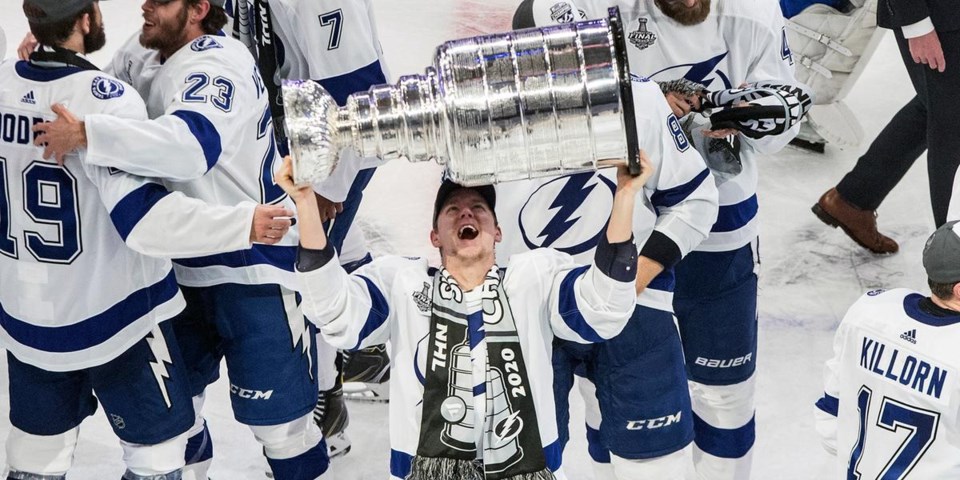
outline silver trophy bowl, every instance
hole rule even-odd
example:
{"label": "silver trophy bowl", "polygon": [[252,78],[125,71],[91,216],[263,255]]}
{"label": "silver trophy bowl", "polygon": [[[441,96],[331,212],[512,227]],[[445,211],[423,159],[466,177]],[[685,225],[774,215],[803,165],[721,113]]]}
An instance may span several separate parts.
{"label": "silver trophy bowl", "polygon": [[405,158],[416,163],[432,159],[445,166],[450,178],[463,185],[471,186],[579,172],[628,163],[634,175],[640,173],[631,87],[622,25],[617,8],[610,9],[608,18],[540,28],[536,28],[450,41],[438,47],[434,64],[421,75],[402,76],[396,85],[378,85],[350,96],[344,107],[338,107],[333,98],[314,81],[283,82],[285,125],[294,162],[294,180],[299,184],[317,183],[328,177],[336,167],[343,148],[352,148],[362,157],[376,157],[386,160]]}

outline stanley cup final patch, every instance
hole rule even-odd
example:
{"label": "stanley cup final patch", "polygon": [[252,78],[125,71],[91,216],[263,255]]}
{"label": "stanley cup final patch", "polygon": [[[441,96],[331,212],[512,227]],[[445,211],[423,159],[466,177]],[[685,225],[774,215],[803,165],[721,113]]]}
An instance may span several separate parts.
{"label": "stanley cup final patch", "polygon": [[572,23],[575,19],[572,7],[568,2],[558,2],[550,8],[551,19],[558,23]]}
{"label": "stanley cup final patch", "polygon": [[647,29],[647,25],[648,19],[643,17],[638,19],[638,29],[632,32],[628,36],[628,40],[636,47],[641,50],[649,47],[653,45],[657,39],[657,35]]}

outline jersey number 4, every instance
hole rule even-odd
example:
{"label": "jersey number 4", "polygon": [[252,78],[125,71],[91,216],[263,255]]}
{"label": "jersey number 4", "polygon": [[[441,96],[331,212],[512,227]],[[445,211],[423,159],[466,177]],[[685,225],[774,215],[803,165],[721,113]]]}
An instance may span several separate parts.
{"label": "jersey number 4", "polygon": [[[69,264],[82,252],[76,178],[66,169],[56,165],[33,161],[22,173],[24,210],[36,224],[46,226],[45,235],[37,231],[23,231],[24,246],[38,261],[46,263]],[[5,158],[0,157],[0,253],[14,259],[19,258],[18,239],[12,230],[8,172]]]}
{"label": "jersey number 4", "polygon": [[[880,403],[880,410],[876,424],[883,430],[894,432],[903,429],[907,431],[907,436],[884,466],[876,480],[898,480],[906,477],[932,444],[936,437],[940,414],[906,404],[885,396]],[[861,480],[860,463],[863,456],[869,426],[868,421],[871,404],[872,390],[864,385],[860,389],[857,399],[857,406],[859,414],[859,433],[851,455],[847,470],[847,480]],[[876,431],[882,435],[884,431]]]}

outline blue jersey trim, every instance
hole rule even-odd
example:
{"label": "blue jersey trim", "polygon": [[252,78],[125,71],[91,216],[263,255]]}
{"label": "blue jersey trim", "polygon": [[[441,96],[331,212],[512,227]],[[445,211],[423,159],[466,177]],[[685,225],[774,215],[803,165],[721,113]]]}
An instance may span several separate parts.
{"label": "blue jersey trim", "polygon": [[586,428],[586,437],[588,444],[588,453],[593,460],[598,463],[608,464],[611,463],[610,452],[604,447],[602,443],[600,431],[587,425]]}
{"label": "blue jersey trim", "polygon": [[560,468],[562,464],[562,460],[563,446],[558,439],[549,445],[543,447],[545,462],[548,469],[554,472]]}
{"label": "blue jersey trim", "polygon": [[698,189],[705,180],[710,177],[709,170],[705,169],[688,182],[665,190],[657,190],[651,197],[651,202],[655,209],[666,208],[672,207],[685,200],[693,192]]}
{"label": "blue jersey trim", "polygon": [[413,456],[404,453],[393,449],[391,449],[390,460],[390,472],[392,476],[400,478],[406,478],[411,472]]}
{"label": "blue jersey trim", "polygon": [[839,399],[828,394],[824,392],[824,396],[817,401],[815,405],[818,409],[833,416],[838,416]]}
{"label": "blue jersey trim", "polygon": [[175,264],[189,268],[200,268],[212,266],[223,266],[231,268],[239,268],[257,265],[269,265],[290,272],[294,272],[294,266],[296,261],[297,247],[293,246],[278,246],[254,245],[249,249],[195,258],[174,260]]}
{"label": "blue jersey trim", "polygon": [[737,204],[722,206],[719,207],[718,216],[717,220],[711,229],[711,232],[716,233],[730,232],[735,231],[747,225],[758,213],[758,202],[756,194]]}
{"label": "blue jersey trim", "polygon": [[360,91],[364,91],[373,86],[387,83],[384,73],[379,60],[370,64],[348,73],[342,75],[316,80],[334,99],[339,106],[344,106],[349,95]]}
{"label": "blue jersey trim", "polygon": [[136,291],[101,313],[70,325],[55,327],[38,326],[25,322],[10,315],[0,306],[0,325],[15,342],[30,348],[51,353],[65,353],[81,351],[99,345],[108,340],[130,324],[153,311],[156,307],[173,299],[179,291],[172,270],[161,280],[154,284]]}
{"label": "blue jersey trim", "polygon": [[665,269],[659,274],[648,284],[647,288],[667,292],[672,292],[675,290],[676,280],[675,273],[673,268]]}
{"label": "blue jersey trim", "polygon": [[575,295],[575,281],[585,273],[589,266],[581,266],[570,271],[561,282],[559,294],[559,312],[566,325],[579,335],[580,337],[589,342],[596,343],[605,341],[588,323],[580,312]]}
{"label": "blue jersey trim", "polygon": [[27,61],[18,61],[15,65],[15,69],[18,75],[24,79],[41,82],[47,82],[56,80],[84,71],[81,67],[68,66],[47,68],[34,65]]}
{"label": "blue jersey trim", "polygon": [[140,221],[153,207],[156,203],[171,193],[162,186],[155,183],[147,183],[134,190],[121,199],[114,207],[110,213],[111,220],[124,242]]}
{"label": "blue jersey trim", "polygon": [[361,275],[356,275],[364,281],[370,295],[371,301],[371,306],[366,320],[359,334],[357,343],[351,350],[359,350],[362,341],[384,324],[389,314],[389,306],[385,298],[381,292],[371,280],[366,277]]}
{"label": "blue jersey trim", "polygon": [[920,303],[925,297],[919,294],[910,294],[905,297],[903,301],[903,307],[906,314],[913,319],[926,325],[937,327],[951,326],[960,322],[960,315],[943,317],[938,317],[924,312],[920,307]]}
{"label": "blue jersey trim", "polygon": [[216,164],[222,152],[221,136],[212,122],[203,115],[197,112],[186,110],[178,110],[171,114],[185,122],[190,131],[199,143],[203,152],[208,171]]}
{"label": "blue jersey trim", "polygon": [[694,412],[693,416],[695,433],[694,440],[697,446],[706,453],[720,458],[733,459],[741,458],[749,452],[755,441],[755,415],[746,424],[738,428],[730,429],[724,429],[711,426]]}

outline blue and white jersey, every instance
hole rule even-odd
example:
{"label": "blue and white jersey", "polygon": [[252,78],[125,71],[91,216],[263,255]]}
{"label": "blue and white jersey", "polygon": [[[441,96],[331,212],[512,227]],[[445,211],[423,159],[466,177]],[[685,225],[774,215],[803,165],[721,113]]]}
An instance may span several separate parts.
{"label": "blue and white jersey", "polygon": [[56,118],[49,106],[61,102],[80,118],[99,113],[111,114],[130,122],[147,118],[143,101],[129,85],[101,72],[65,66],[36,66],[32,63],[8,61],[0,65],[0,212],[0,344],[22,361],[50,371],[69,371],[100,365],[115,358],[165,320],[179,313],[184,306],[169,260],[145,256],[203,255],[248,247],[254,203],[238,207],[212,207],[178,193],[170,194],[160,183],[115,170],[90,165],[74,154],[67,155],[64,166],[42,159],[43,149],[33,145],[32,125]]}
{"label": "blue and white jersey", "polygon": [[[717,187],[701,157],[690,144],[656,84],[643,79],[633,81],[633,89],[639,145],[648,155],[656,171],[644,187],[644,193],[634,209],[634,235],[640,254],[662,263],[666,268],[637,299],[638,304],[671,312],[674,281],[672,265],[695,248],[707,235],[717,216]],[[583,173],[553,178],[501,183],[497,185],[497,215],[504,239],[497,247],[497,257],[502,260],[516,254],[543,247],[552,248],[574,256],[578,262],[589,262],[608,221],[616,188],[616,169],[603,169],[596,172]],[[675,252],[675,258],[662,258],[659,252]]]}
{"label": "blue and white jersey", "polygon": [[[280,78],[292,80],[314,80],[324,87],[341,107],[345,104],[348,96],[356,92],[365,91],[372,86],[386,83],[389,78],[379,38],[371,0],[270,0],[269,5],[275,32],[274,40],[278,56]],[[347,151],[344,158],[331,177],[316,187],[317,192],[333,201],[344,201],[359,170],[378,166],[383,162],[377,159],[357,157],[352,151]],[[248,18],[237,31],[246,45],[255,45],[252,25],[256,24],[254,0],[236,0],[240,2],[235,10],[240,14],[246,12]]]}
{"label": "blue and white jersey", "polygon": [[824,395],[816,404],[816,426],[828,451],[837,455],[835,478],[900,478],[937,479],[960,478],[960,356],[956,347],[960,339],[960,314],[938,316],[921,304],[927,301],[919,292],[906,289],[869,291],[849,309],[838,327],[833,344],[834,356],[826,362]]}
{"label": "blue and white jersey", "polygon": [[[431,318],[432,275],[425,260],[387,256],[378,258],[349,275],[334,260],[313,271],[302,273],[304,314],[319,325],[324,338],[335,347],[352,350],[390,341],[391,347],[390,415],[391,479],[406,479],[419,442],[425,377],[429,364],[427,347]],[[588,267],[577,265],[572,257],[550,249],[541,249],[511,258],[502,283],[514,318],[535,405],[547,466],[556,472],[560,467],[562,447],[558,442],[553,391],[552,344],[554,336],[580,343],[599,342],[617,335],[624,327],[633,311],[634,282],[623,282],[607,276],[594,264]],[[486,425],[485,393],[475,394],[475,425]],[[482,309],[481,287],[464,294],[465,305]],[[483,361],[474,365],[475,378],[485,378],[487,356],[470,354]]]}
{"label": "blue and white jersey", "polygon": [[[534,0],[532,13],[538,25],[578,20],[577,15],[589,18],[605,18],[609,6],[619,6],[624,24],[631,72],[658,82],[682,78],[704,84],[710,90],[723,90],[758,81],[776,81],[796,85],[792,55],[787,42],[783,18],[778,3],[771,0],[712,0],[710,16],[700,24],[689,26],[681,25],[663,14],[652,0]],[[742,172],[719,186],[719,215],[709,237],[697,249],[703,251],[731,251],[746,245],[758,235],[758,205],[756,193],[758,178],[757,154],[776,153],[799,133],[798,125],[785,133],[756,140],[740,135]],[[553,13],[567,10],[579,13],[563,15]]]}
{"label": "blue and white jersey", "polygon": [[[111,167],[140,175],[163,178],[169,188],[213,204],[232,205],[245,201],[294,206],[272,177],[279,165],[266,89],[253,58],[242,43],[231,38],[207,35],[196,38],[163,62],[158,52],[146,51],[134,36],[120,51],[112,67],[125,80],[144,92],[148,114],[152,120],[132,121],[108,115],[90,115],[86,121],[88,144],[87,163]],[[227,283],[248,284],[278,284],[297,290],[293,266],[298,238],[296,229],[292,229],[280,243],[272,246],[258,245],[246,250],[199,258],[180,259],[175,262],[178,280],[182,285],[200,287]],[[129,73],[142,76],[127,79],[122,76]]]}

